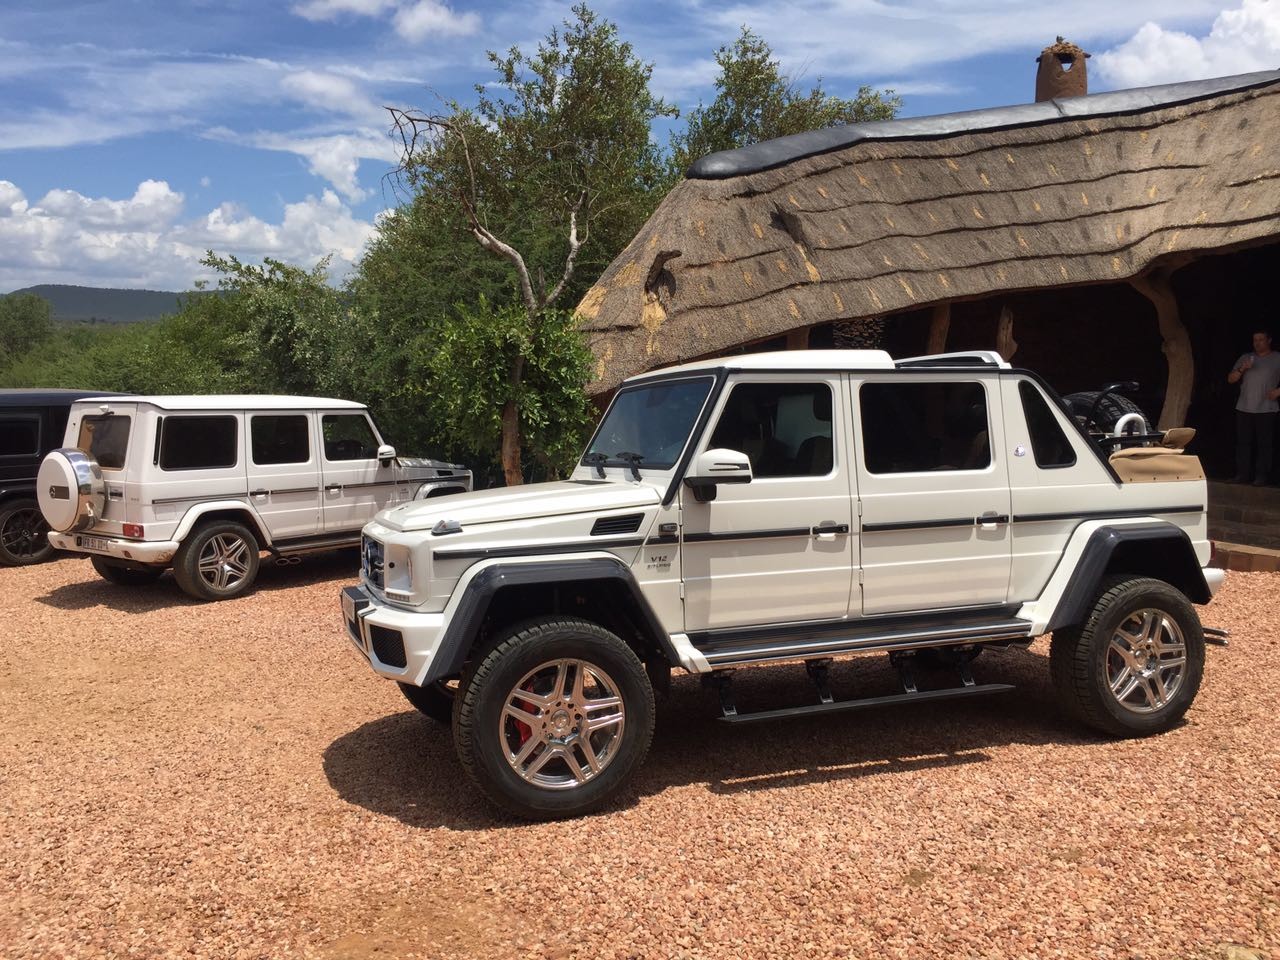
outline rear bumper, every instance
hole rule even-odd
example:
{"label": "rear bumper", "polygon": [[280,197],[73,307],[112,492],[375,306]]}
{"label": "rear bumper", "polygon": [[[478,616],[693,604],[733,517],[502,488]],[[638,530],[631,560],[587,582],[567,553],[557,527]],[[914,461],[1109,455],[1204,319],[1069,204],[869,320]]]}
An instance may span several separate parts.
{"label": "rear bumper", "polygon": [[[50,542],[56,549],[89,555],[106,556],[139,563],[156,565],[171,563],[180,545],[179,541],[139,541],[108,537],[50,532],[48,536]],[[92,539],[94,546],[85,546],[86,539]]]}
{"label": "rear bumper", "polygon": [[1217,593],[1225,579],[1225,570],[1218,568],[1207,567],[1202,570],[1209,593],[1212,597]]}
{"label": "rear bumper", "polygon": [[441,678],[432,671],[441,640],[445,632],[446,618],[443,613],[422,613],[390,607],[382,603],[361,585],[343,588],[341,595],[342,612],[348,638],[374,672],[387,678],[420,686]]}

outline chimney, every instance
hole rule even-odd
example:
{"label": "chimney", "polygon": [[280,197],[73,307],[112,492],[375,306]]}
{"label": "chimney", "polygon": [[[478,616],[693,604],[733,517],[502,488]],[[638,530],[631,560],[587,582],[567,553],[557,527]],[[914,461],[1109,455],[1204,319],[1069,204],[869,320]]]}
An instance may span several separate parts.
{"label": "chimney", "polygon": [[1035,90],[1035,102],[1053,99],[1088,95],[1086,59],[1092,56],[1078,46],[1058,36],[1054,44],[1045,48],[1037,59],[1038,67]]}

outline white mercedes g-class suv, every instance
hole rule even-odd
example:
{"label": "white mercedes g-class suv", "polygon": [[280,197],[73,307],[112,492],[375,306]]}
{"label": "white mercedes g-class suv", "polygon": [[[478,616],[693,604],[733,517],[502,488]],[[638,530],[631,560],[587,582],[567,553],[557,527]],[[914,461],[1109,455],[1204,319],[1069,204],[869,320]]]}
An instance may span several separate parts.
{"label": "white mercedes g-class suv", "polygon": [[358,544],[362,525],[390,504],[471,490],[471,472],[456,464],[402,457],[383,441],[365,406],[344,400],[283,396],[229,395],[225,396],[108,396],[73,403],[61,448],[50,452],[41,463],[36,484],[39,507],[50,526],[49,541],[55,548],[89,555],[98,574],[115,584],[136,585],[153,582],[170,566],[182,590],[202,600],[220,600],[238,596],[252,587],[263,551],[283,561],[304,553]]}
{"label": "white mercedes g-class suv", "polygon": [[[1040,378],[984,352],[895,360],[884,352],[831,350],[755,354],[690,364],[632,378],[617,391],[576,470],[567,481],[488,491],[389,509],[365,526],[361,582],[341,594],[347,633],[374,672],[398,682],[408,699],[427,715],[451,724],[461,764],[493,801],[519,816],[542,818],[577,815],[600,804],[622,787],[648,750],[654,723],[654,696],[676,667],[705,677],[718,691],[723,720],[739,722],[1006,691],[1008,685],[976,683],[967,664],[988,644],[1023,644],[1052,631],[1051,674],[1065,708],[1109,736],[1146,735],[1170,729],[1192,705],[1204,667],[1204,633],[1193,603],[1208,603],[1224,574],[1207,566],[1206,485],[1198,459],[1181,452],[1191,430],[1150,434],[1142,417],[1127,416],[1115,435],[1089,431]],[[739,713],[729,679],[733,667],[803,661],[816,685],[814,702],[779,711]],[[831,657],[886,650],[898,667],[903,690],[891,695],[840,700],[830,688]],[[912,669],[927,662],[954,670],[953,689],[924,689]]]}

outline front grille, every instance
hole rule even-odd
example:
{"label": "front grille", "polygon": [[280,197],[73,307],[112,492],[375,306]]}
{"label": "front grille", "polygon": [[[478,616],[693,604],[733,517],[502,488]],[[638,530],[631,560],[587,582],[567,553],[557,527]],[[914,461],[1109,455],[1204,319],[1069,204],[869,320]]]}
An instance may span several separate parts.
{"label": "front grille", "polygon": [[367,536],[363,536],[361,553],[362,559],[362,569],[368,581],[380,589],[384,587],[384,547],[380,542]]}
{"label": "front grille", "polygon": [[383,665],[399,668],[405,667],[407,662],[401,632],[376,625],[370,624],[369,628],[371,647],[374,655]]}
{"label": "front grille", "polygon": [[643,517],[643,513],[632,514],[600,518],[596,520],[591,531],[591,536],[633,533],[639,530]]}

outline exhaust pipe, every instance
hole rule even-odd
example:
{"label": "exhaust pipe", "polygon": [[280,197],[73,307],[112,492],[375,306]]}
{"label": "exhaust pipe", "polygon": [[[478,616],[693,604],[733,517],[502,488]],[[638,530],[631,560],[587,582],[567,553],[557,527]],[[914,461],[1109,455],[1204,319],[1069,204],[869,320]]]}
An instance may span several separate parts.
{"label": "exhaust pipe", "polygon": [[287,556],[279,556],[274,559],[277,566],[288,566],[300,564],[303,559],[297,555],[291,555]]}

